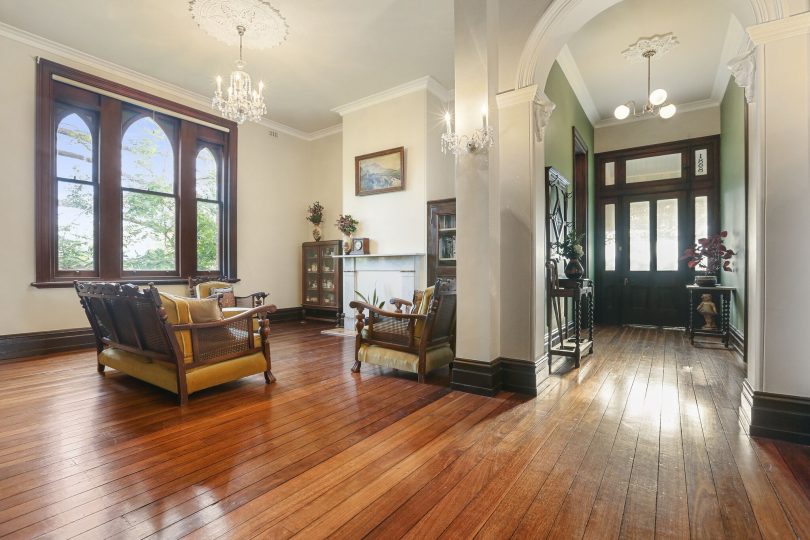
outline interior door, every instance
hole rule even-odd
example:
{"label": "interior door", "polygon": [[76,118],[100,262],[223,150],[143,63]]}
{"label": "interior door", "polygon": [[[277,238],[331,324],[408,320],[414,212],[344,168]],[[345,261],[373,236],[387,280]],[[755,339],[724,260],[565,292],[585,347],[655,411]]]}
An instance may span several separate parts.
{"label": "interior door", "polygon": [[621,295],[621,323],[663,326],[683,326],[686,314],[686,297],[683,289],[689,278],[685,262],[679,260],[692,235],[689,225],[686,191],[675,191],[655,194],[621,197],[622,218],[617,237],[622,238],[621,249],[617,249],[617,266],[620,270],[622,290]]}

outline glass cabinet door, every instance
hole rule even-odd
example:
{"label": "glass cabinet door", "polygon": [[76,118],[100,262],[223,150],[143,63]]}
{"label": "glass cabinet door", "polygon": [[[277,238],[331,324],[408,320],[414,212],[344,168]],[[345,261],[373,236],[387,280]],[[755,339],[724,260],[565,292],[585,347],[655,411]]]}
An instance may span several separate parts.
{"label": "glass cabinet door", "polygon": [[321,263],[320,271],[324,273],[335,273],[336,261],[334,258],[335,255],[338,255],[336,246],[332,245],[330,246],[324,246],[320,248],[320,265]]}
{"label": "glass cabinet door", "polygon": [[304,247],[304,269],[306,273],[318,273],[319,269],[318,258],[318,251],[316,247]]}
{"label": "glass cabinet door", "polygon": [[440,214],[438,217],[438,266],[456,267],[456,216],[453,214]]}
{"label": "glass cabinet door", "polygon": [[337,260],[333,257],[337,254],[337,247],[334,245],[320,247],[320,260],[321,276],[320,280],[321,292],[320,303],[325,306],[336,306],[336,284],[335,282],[337,278],[335,273],[337,265]]}
{"label": "glass cabinet door", "polygon": [[318,251],[317,247],[304,246],[304,297],[303,302],[306,304],[311,304],[315,305],[319,304],[320,299],[319,280],[319,270]]}

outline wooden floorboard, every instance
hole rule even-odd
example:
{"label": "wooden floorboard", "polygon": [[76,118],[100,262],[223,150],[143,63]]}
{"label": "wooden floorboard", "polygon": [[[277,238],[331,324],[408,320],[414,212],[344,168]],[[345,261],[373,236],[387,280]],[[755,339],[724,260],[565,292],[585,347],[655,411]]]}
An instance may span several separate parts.
{"label": "wooden floorboard", "polygon": [[179,408],[173,395],[111,370],[99,376],[92,351],[0,362],[0,537],[7,538],[494,538],[810,538],[810,447],[749,437],[738,416],[745,366],[736,355],[714,345],[690,346],[681,331],[631,327],[597,328],[595,353],[584,360],[580,369],[564,363],[532,398],[504,392],[492,398],[450,391],[447,370],[440,370],[421,385],[410,375],[364,365],[360,374],[350,373],[354,340],[320,334],[326,324],[274,324],[271,340],[276,383],[267,386],[259,375],[192,395],[187,406]]}

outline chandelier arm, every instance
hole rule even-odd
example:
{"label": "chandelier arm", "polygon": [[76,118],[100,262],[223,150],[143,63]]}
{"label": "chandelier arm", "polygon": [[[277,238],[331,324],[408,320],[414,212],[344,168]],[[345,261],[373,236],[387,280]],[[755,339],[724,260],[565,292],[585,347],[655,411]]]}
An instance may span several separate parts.
{"label": "chandelier arm", "polygon": [[648,104],[650,102],[651,88],[651,59],[652,55],[648,55],[650,56],[647,56],[648,66],[647,89],[647,100]]}

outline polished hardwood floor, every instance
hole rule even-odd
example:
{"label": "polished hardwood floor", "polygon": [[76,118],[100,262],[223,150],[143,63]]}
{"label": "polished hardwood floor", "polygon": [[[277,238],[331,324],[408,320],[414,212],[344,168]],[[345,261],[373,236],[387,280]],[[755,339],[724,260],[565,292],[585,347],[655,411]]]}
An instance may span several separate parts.
{"label": "polished hardwood floor", "polygon": [[93,351],[0,363],[0,535],[9,538],[249,538],[253,537],[352,538],[583,538],[810,538],[810,448],[748,437],[737,419],[743,365],[735,355],[720,349],[690,347],[680,332],[635,328],[598,328],[597,350],[577,371],[563,365],[535,399],[504,393],[492,399],[448,390],[446,371],[419,385],[410,377],[364,365],[361,375],[350,374],[353,340],[321,335],[322,325],[289,323],[273,326],[273,366],[278,382],[266,387],[261,375],[196,394],[180,409],[171,395],[113,371],[97,375]]}

